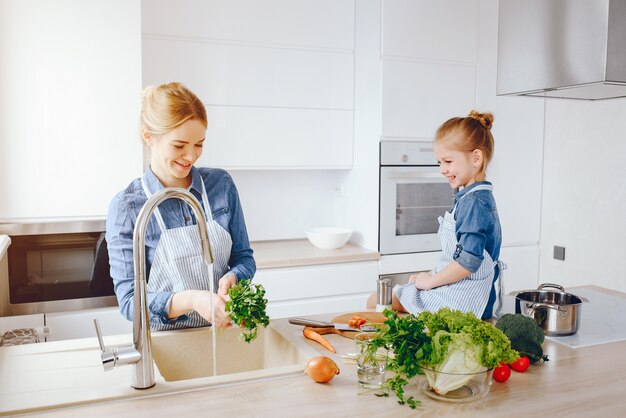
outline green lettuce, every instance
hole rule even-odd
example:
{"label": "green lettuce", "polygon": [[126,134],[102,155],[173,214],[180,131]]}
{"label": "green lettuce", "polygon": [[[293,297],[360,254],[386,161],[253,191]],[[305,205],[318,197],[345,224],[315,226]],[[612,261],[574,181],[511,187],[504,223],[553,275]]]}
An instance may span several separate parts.
{"label": "green lettuce", "polygon": [[385,382],[385,388],[394,392],[401,404],[407,403],[413,408],[420,402],[410,397],[405,399],[404,388],[412,378],[419,374],[424,374],[435,392],[443,395],[452,390],[460,388],[472,378],[472,374],[483,372],[498,366],[501,362],[510,363],[518,358],[519,354],[511,348],[510,341],[504,333],[489,323],[481,320],[473,314],[447,308],[443,308],[436,312],[423,312],[417,315],[399,316],[395,311],[385,310],[386,321],[374,339],[371,349],[376,350],[381,346],[395,353],[386,368],[396,373]]}
{"label": "green lettuce", "polygon": [[472,374],[480,373],[497,366],[502,362],[511,363],[519,357],[518,353],[511,348],[510,341],[504,333],[489,323],[479,319],[473,314],[447,308],[443,308],[436,312],[422,312],[416,318],[425,325],[427,335],[431,338],[431,349],[428,356],[422,362],[424,372],[433,390],[442,395],[459,388],[466,384],[472,378]]}

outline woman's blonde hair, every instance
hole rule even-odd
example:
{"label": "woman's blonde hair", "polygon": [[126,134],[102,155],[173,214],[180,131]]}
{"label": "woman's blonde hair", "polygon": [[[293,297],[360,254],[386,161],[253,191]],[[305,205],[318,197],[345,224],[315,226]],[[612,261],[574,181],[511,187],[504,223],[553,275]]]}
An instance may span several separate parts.
{"label": "woman's blonde hair", "polygon": [[187,121],[194,119],[199,121],[206,127],[208,126],[207,119],[206,110],[200,99],[180,82],[172,82],[171,83],[163,84],[156,86],[149,86],[144,89],[142,96],[141,127],[144,132],[154,135],[162,135],[168,133]]}
{"label": "woman's blonde hair", "polygon": [[435,142],[444,142],[449,146],[457,150],[464,152],[472,152],[477,149],[482,151],[484,160],[481,172],[484,173],[488,164],[492,160],[494,149],[494,140],[491,133],[494,117],[492,113],[481,113],[475,110],[471,110],[467,117],[455,117],[448,120],[441,125],[438,129],[435,136]]}

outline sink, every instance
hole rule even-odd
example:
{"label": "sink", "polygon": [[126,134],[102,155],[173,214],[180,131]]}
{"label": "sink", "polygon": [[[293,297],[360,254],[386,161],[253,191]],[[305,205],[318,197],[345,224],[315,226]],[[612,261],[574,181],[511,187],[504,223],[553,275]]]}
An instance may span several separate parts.
{"label": "sink", "polygon": [[[301,375],[307,360],[319,354],[303,338],[300,330],[285,322],[277,321],[260,331],[256,340],[249,344],[239,340],[240,328],[218,330],[216,335],[218,371],[214,377],[212,367],[212,345],[210,328],[201,328],[155,332],[151,333],[155,370],[156,385],[149,389],[137,391],[131,387],[129,375],[130,369],[126,367],[117,368],[107,372],[103,371],[98,342],[95,337],[0,348],[0,382],[10,382],[10,384],[0,384],[0,416],[27,413],[98,402],[153,396],[260,380]],[[106,344],[112,347],[127,346],[132,342],[132,334],[105,336]]]}
{"label": "sink", "polygon": [[[259,371],[271,375],[301,372],[310,355],[302,350],[271,326],[260,330],[256,339],[251,344],[239,340],[240,328],[218,329],[216,338],[217,358],[217,376],[232,375],[240,373],[248,376],[250,372]],[[207,327],[172,331],[164,331],[152,333],[152,345],[154,360],[160,375],[168,382],[214,376],[213,370],[211,329]]]}

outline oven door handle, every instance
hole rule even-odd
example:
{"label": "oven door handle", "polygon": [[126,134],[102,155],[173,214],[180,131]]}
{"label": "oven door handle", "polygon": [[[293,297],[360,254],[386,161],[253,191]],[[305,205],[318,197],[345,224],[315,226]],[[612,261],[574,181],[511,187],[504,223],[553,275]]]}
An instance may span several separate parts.
{"label": "oven door handle", "polygon": [[426,179],[436,179],[441,181],[445,180],[438,171],[419,171],[421,172],[414,171],[410,172],[404,171],[386,171],[386,178],[393,180],[403,180]]}

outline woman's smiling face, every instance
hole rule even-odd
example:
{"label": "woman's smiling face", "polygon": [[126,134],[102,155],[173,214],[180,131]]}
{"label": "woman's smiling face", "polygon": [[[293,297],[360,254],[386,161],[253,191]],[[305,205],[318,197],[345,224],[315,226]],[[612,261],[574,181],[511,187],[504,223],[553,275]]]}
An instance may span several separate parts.
{"label": "woman's smiling face", "polygon": [[185,122],[173,130],[165,134],[157,136],[151,135],[144,136],[145,141],[150,150],[150,168],[165,187],[180,187],[187,188],[191,181],[190,172],[191,168],[201,155],[206,134],[206,128],[202,122],[196,119],[192,119]]}

